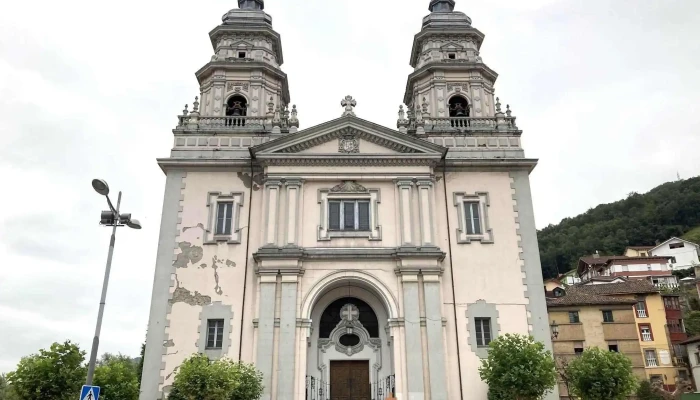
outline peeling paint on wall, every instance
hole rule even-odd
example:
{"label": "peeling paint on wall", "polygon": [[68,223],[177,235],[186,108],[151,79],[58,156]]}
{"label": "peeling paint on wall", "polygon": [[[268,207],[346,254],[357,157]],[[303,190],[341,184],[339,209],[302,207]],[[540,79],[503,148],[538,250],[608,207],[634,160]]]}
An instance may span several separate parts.
{"label": "peeling paint on wall", "polygon": [[214,276],[216,284],[215,288],[215,292],[219,295],[223,295],[223,290],[220,285],[219,282],[218,268],[220,268],[218,263],[224,263],[228,267],[234,267],[236,266],[235,262],[227,259],[227,260],[218,259],[218,258],[215,254],[212,259],[212,267],[214,271]]}
{"label": "peeling paint on wall", "polygon": [[201,223],[200,223],[195,226],[191,227],[183,227],[182,231],[185,232],[188,230],[192,229],[196,229],[198,228],[203,230],[201,231],[205,231],[205,228],[203,224]]}
{"label": "peeling paint on wall", "polygon": [[174,340],[172,339],[170,339],[165,342],[164,342],[163,346],[166,347],[174,347],[175,345]]}
{"label": "peeling paint on wall", "polygon": [[202,247],[196,246],[192,246],[192,244],[188,242],[182,242],[177,244],[181,251],[177,256],[173,264],[177,268],[187,268],[190,263],[195,264],[202,260],[203,256],[203,251]]}
{"label": "peeling paint on wall", "polygon": [[253,184],[253,190],[258,192],[263,183],[263,175],[261,174],[254,175],[251,180],[251,175],[246,173],[238,172],[237,174],[238,178],[242,181],[245,187],[249,189],[251,188],[251,184]]}
{"label": "peeling paint on wall", "polygon": [[211,304],[212,301],[210,296],[203,295],[196,291],[192,294],[189,290],[185,289],[186,288],[177,287],[173,293],[172,298],[170,301],[170,304],[181,302],[194,306],[203,306]]}

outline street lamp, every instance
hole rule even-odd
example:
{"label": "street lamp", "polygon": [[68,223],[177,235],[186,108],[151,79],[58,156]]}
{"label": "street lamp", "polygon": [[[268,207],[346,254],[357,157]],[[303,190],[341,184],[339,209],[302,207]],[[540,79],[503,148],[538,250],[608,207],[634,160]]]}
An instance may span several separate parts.
{"label": "street lamp", "polygon": [[119,191],[116,209],[113,205],[109,197],[109,186],[104,180],[94,179],[92,182],[92,186],[97,193],[105,196],[110,210],[101,212],[100,224],[104,226],[112,226],[112,230],[104,278],[95,333],[93,340],[88,370],[86,385],[92,386],[99,344],[99,339],[104,311],[107,291],[115,242],[116,230],[117,227],[127,226],[133,229],[141,229],[141,225],[138,220],[131,218],[131,214],[120,214],[119,211],[122,195]]}

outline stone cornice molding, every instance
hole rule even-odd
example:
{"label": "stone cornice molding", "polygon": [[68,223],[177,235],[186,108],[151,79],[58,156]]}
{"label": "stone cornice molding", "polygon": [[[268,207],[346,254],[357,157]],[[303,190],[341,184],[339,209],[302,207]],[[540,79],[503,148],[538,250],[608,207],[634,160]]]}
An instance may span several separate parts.
{"label": "stone cornice molding", "polygon": [[433,62],[435,63],[429,63],[416,70],[408,76],[404,100],[404,104],[412,104],[413,85],[423,76],[428,73],[438,70],[442,71],[449,70],[454,70],[464,72],[474,70],[478,70],[485,74],[488,79],[493,83],[497,80],[498,74],[486,65],[487,64],[472,62],[452,63]]}
{"label": "stone cornice molding", "polygon": [[386,248],[368,247],[346,248],[283,248],[263,247],[253,254],[255,261],[259,263],[266,260],[297,260],[301,261],[314,260],[356,260],[360,259],[369,260],[432,260],[433,263],[443,261],[446,255],[439,247],[408,247]]}
{"label": "stone cornice molding", "polygon": [[423,41],[427,39],[440,39],[448,41],[463,41],[465,36],[476,39],[477,50],[479,50],[483,42],[485,35],[477,29],[472,27],[455,27],[448,30],[441,28],[425,28],[415,35],[411,52],[410,65],[415,67],[423,47]]}
{"label": "stone cornice molding", "polygon": [[217,78],[207,83],[207,79],[217,71],[224,70],[242,70],[249,71],[255,69],[259,70],[261,69],[280,80],[282,84],[281,93],[282,99],[285,104],[290,103],[290,95],[287,74],[280,69],[261,61],[251,61],[243,63],[238,63],[220,60],[218,61],[211,61],[197,71],[196,76],[200,85],[211,83],[217,80],[222,84],[226,82],[226,78]]}
{"label": "stone cornice molding", "polygon": [[484,170],[493,171],[501,171],[524,170],[531,172],[536,166],[539,160],[535,159],[467,159],[451,159],[447,158],[444,162],[446,169],[451,172],[475,170],[484,171]]}
{"label": "stone cornice molding", "polygon": [[219,41],[228,34],[234,33],[253,34],[262,34],[272,40],[273,44],[273,51],[275,52],[278,63],[281,67],[284,61],[280,34],[270,27],[262,26],[258,27],[222,24],[213,29],[209,34],[213,49],[216,50]]}

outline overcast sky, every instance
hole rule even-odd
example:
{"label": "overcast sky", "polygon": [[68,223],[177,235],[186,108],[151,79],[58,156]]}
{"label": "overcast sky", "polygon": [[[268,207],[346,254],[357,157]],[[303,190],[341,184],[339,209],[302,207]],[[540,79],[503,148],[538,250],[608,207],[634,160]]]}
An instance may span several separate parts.
{"label": "overcast sky", "polygon": [[[176,116],[199,92],[194,74],[213,54],[208,35],[228,9],[236,7],[236,0],[180,1],[145,0],[14,1],[0,13],[0,172],[3,178],[0,220],[0,373],[12,370],[21,357],[68,338],[90,350],[110,231],[96,224],[105,203],[89,186],[93,176],[108,180],[114,194],[124,190],[123,209],[142,220],[143,231],[119,231],[100,350],[137,356],[146,331],[165,178],[154,160],[169,155]],[[620,199],[631,191],[644,192],[665,181],[695,176],[700,166],[699,102],[700,84],[700,0],[457,0],[457,9],[468,14],[486,37],[481,53],[485,63],[500,74],[496,87],[503,104],[510,104],[521,128],[527,156],[541,159],[532,176],[536,216],[539,228],[582,212],[595,205]],[[341,116],[340,100],[349,93],[358,100],[357,116],[395,129],[398,107],[403,98],[413,36],[419,31],[430,0],[268,0],[265,7],[282,39],[292,102],[298,106],[302,129]]]}

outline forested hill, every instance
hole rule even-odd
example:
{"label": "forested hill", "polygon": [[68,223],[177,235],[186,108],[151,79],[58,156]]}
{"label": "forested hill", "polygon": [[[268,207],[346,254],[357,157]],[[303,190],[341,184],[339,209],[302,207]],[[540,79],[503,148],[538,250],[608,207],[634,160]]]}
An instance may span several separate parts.
{"label": "forested hill", "polygon": [[[563,273],[575,267],[580,257],[598,252],[602,255],[622,255],[626,246],[653,245],[674,236],[680,237],[687,233],[692,236],[697,236],[698,230],[693,228],[700,226],[700,177],[690,179],[666,183],[657,187],[645,194],[632,193],[625,199],[609,204],[600,205],[576,217],[563,219],[558,225],[550,225],[538,232],[544,279],[556,276],[557,272]],[[585,189],[579,195],[585,196]]]}

